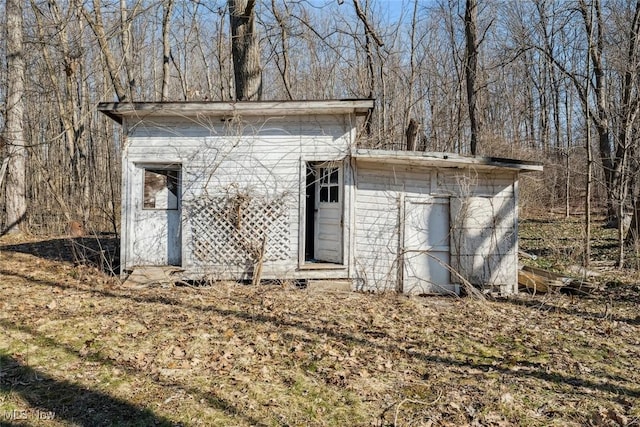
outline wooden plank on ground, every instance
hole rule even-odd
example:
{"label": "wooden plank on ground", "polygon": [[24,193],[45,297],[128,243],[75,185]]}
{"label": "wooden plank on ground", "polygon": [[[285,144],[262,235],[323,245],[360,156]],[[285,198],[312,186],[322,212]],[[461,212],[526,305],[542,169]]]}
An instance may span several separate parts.
{"label": "wooden plank on ground", "polygon": [[525,271],[530,272],[538,276],[541,276],[547,279],[554,280],[562,280],[563,276],[557,273],[552,272],[550,271],[535,267],[529,266],[524,266],[521,268]]}
{"label": "wooden plank on ground", "polygon": [[553,280],[529,271],[521,270],[518,273],[518,284],[527,288],[535,293],[546,293],[551,291],[558,290],[563,287],[563,282],[560,280]]}
{"label": "wooden plank on ground", "polygon": [[181,281],[181,277],[180,273],[184,272],[183,268],[172,266],[140,266],[134,268],[133,272],[128,277],[123,284],[123,286],[134,288],[141,288],[153,286],[172,286],[177,282]]}

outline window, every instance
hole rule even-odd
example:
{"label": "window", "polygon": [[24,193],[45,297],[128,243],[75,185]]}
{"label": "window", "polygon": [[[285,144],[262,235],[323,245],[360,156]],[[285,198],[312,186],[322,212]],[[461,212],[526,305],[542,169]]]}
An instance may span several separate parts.
{"label": "window", "polygon": [[175,169],[162,169],[144,168],[144,190],[143,209],[153,209],[178,210],[179,186],[179,181],[180,171]]}
{"label": "window", "polygon": [[336,167],[328,167],[326,168],[320,168],[319,197],[321,203],[339,203],[339,169]]}

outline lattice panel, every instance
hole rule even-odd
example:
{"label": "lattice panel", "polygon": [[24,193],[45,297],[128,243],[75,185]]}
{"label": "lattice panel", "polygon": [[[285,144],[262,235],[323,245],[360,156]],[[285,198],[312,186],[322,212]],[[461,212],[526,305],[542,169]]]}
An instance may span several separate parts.
{"label": "lattice panel", "polygon": [[289,213],[289,207],[281,200],[269,201],[239,196],[227,197],[203,197],[187,203],[185,207],[191,227],[193,259],[201,265],[216,264],[246,265],[256,260],[264,244],[264,261],[284,260],[290,258]]}

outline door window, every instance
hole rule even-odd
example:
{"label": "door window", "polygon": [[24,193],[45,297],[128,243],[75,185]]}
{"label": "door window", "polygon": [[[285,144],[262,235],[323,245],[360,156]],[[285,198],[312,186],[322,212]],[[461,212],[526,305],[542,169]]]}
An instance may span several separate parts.
{"label": "door window", "polygon": [[340,186],[339,179],[339,169],[336,167],[319,168],[320,173],[319,190],[319,202],[324,203],[339,203],[339,190]]}
{"label": "door window", "polygon": [[179,186],[179,177],[180,171],[175,169],[164,169],[144,168],[144,190],[143,209],[178,210]]}

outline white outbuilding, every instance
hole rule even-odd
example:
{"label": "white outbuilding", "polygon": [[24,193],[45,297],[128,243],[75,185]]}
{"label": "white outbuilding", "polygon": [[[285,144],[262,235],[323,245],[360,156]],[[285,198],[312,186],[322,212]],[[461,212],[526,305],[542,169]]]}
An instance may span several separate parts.
{"label": "white outbuilding", "polygon": [[540,164],[514,160],[439,153],[359,149],[357,142],[358,119],[373,109],[373,100],[317,101],[100,103],[99,110],[122,125],[122,181],[121,270],[124,276],[143,266],[177,266],[183,279],[249,279],[259,271],[263,279],[348,279],[356,290],[387,290],[423,294],[458,293],[463,282],[507,294],[517,292],[517,206],[519,173],[543,170]]}

